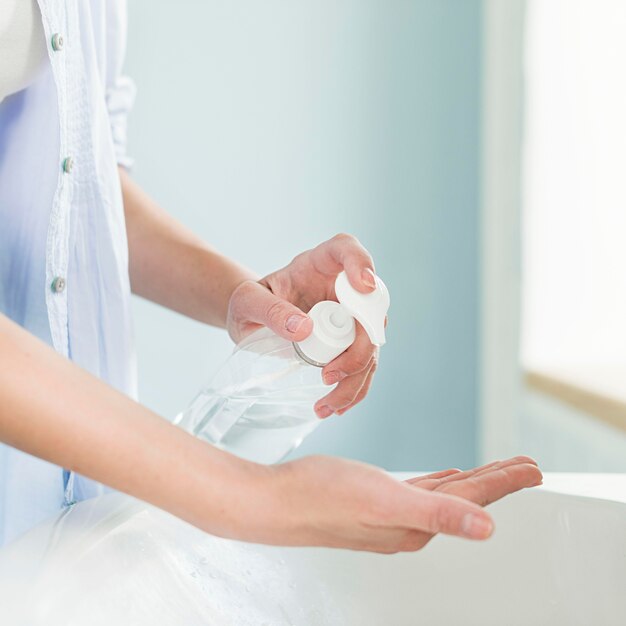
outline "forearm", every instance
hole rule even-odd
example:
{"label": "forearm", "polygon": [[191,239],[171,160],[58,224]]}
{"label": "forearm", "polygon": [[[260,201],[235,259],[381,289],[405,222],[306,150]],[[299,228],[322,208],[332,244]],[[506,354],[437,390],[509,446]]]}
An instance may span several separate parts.
{"label": "forearm", "polygon": [[120,169],[129,247],[129,257],[131,286],[134,293],[195,319],[215,326],[224,327],[230,296],[237,286],[248,279],[256,279],[253,273],[212,249],[185,227],[160,208],[130,177],[124,170]]}
{"label": "forearm", "polygon": [[[524,457],[459,474],[456,470],[432,476],[414,487],[398,482],[376,468],[360,463],[327,457],[309,457],[277,466],[264,466],[243,461],[189,435],[72,364],[0,314],[0,441],[99,481],[162,508],[213,534],[242,540],[285,545],[316,545],[388,552],[419,549],[429,541],[433,533],[442,532],[478,539],[488,538],[493,528],[489,516],[470,500],[475,499],[484,505],[523,487],[540,483],[541,475],[535,465]],[[450,494],[433,492],[439,488],[450,487]]]}
{"label": "forearm", "polygon": [[[163,508],[208,531],[223,536],[246,536],[241,521],[249,518],[241,503],[255,507],[255,497],[260,499],[269,480],[270,469],[243,461],[196,439],[82,370],[0,314],[0,440],[24,451],[70,469]],[[256,512],[264,508],[260,502]]]}

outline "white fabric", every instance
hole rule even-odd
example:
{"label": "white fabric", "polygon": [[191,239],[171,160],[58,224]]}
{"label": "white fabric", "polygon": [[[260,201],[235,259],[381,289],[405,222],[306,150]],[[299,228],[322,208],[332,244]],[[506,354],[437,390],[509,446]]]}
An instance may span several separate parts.
{"label": "white fabric", "polygon": [[0,0],[0,102],[6,97],[28,86],[35,78],[44,65],[46,57],[46,48],[40,12],[36,0]]}
{"label": "white fabric", "polygon": [[[130,305],[127,240],[117,164],[129,165],[125,152],[126,116],[135,95],[132,83],[121,75],[126,33],[125,2],[118,0],[39,0],[49,60],[32,84],[0,103],[0,311],[88,371],[133,397],[136,391]],[[0,446],[0,545],[63,506],[67,481],[66,501],[99,493],[102,487],[79,477],[66,481],[63,470],[5,446]],[[55,51],[51,43],[55,33],[63,36],[63,48]],[[63,277],[66,287],[56,293],[51,287],[56,277]],[[74,166],[67,174],[62,167],[70,156]]]}

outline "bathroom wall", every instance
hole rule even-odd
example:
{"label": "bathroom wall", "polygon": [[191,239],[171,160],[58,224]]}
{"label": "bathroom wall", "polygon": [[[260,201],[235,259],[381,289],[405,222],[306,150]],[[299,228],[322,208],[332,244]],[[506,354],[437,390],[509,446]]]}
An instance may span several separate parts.
{"label": "bathroom wall", "polygon": [[[478,208],[481,3],[477,0],[311,0],[307,2],[183,0],[173,4],[134,0],[130,2],[127,71],[137,82],[138,94],[129,129],[130,149],[136,160],[134,176],[162,205],[214,245],[263,274],[286,263],[297,253],[341,231],[354,232],[371,251],[392,295],[388,337],[373,390],[362,405],[345,415],[328,420],[302,447],[299,453],[324,452],[362,459],[394,470],[469,466],[475,461],[478,351]],[[165,416],[173,417],[230,352],[230,342],[222,331],[208,328],[138,299],[135,305],[141,400]]]}
{"label": "bathroom wall", "polygon": [[556,399],[541,393],[526,390],[521,400],[517,422],[519,441],[519,448],[536,459],[544,471],[575,472],[626,472],[626,433],[607,424]]}

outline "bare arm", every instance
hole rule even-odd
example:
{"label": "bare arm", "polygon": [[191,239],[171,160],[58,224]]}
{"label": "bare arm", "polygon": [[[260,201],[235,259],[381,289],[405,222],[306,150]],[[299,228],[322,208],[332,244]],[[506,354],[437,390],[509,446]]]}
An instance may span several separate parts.
{"label": "bare arm", "polygon": [[[131,287],[134,293],[203,322],[226,328],[235,342],[259,326],[267,326],[279,335],[291,341],[301,341],[311,333],[313,323],[306,314],[317,301],[335,298],[334,284],[337,274],[344,269],[356,290],[366,293],[374,288],[372,258],[355,237],[341,234],[298,256],[284,268],[258,281],[252,273],[214,250],[165,212],[135,183],[123,168],[120,172],[129,245]],[[378,352],[363,329],[357,324],[357,339],[347,351],[325,367],[323,373],[325,384],[338,385],[316,403],[315,408],[319,417],[327,417],[334,413],[342,414],[367,396],[378,361]]]}
{"label": "bare arm", "polygon": [[201,442],[79,368],[0,314],[0,440],[36,456],[68,468],[161,507],[211,532],[218,534],[237,533],[237,527],[229,517],[242,497],[252,502],[268,477],[268,468],[246,462]]}
{"label": "bare arm", "polygon": [[237,286],[247,280],[257,280],[253,273],[212,249],[188,229],[169,215],[136,184],[124,169],[120,167],[120,172],[129,245],[129,257],[131,286],[134,293],[195,319],[219,327],[225,327],[230,296]]}
{"label": "bare arm", "polygon": [[[488,514],[480,507],[513,491],[538,483],[542,476],[532,460],[522,458],[474,472],[446,478],[455,482],[442,484],[442,475],[424,483],[398,483],[376,467],[329,457],[310,457],[280,465],[267,467],[244,461],[194,438],[72,364],[36,338],[0,315],[0,440],[22,450],[68,468],[161,507],[213,534],[256,542],[289,545],[323,545],[384,552],[419,549],[424,546],[436,531],[477,539],[489,537],[492,527]],[[448,493],[436,493],[440,487]]]}

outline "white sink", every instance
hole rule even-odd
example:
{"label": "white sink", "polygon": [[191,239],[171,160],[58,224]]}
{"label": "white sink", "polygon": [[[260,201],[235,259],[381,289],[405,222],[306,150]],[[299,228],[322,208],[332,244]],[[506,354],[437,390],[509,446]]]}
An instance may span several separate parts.
{"label": "white sink", "polygon": [[229,624],[239,625],[311,624],[385,625],[603,626],[626,624],[626,475],[546,474],[543,488],[518,493],[490,507],[498,528],[492,539],[481,544],[439,535],[421,552],[388,556],[327,549],[258,546],[220,539],[206,534],[158,510],[118,493],[82,503],[41,525],[0,552],[0,624],[37,626],[114,624],[139,626]]}

